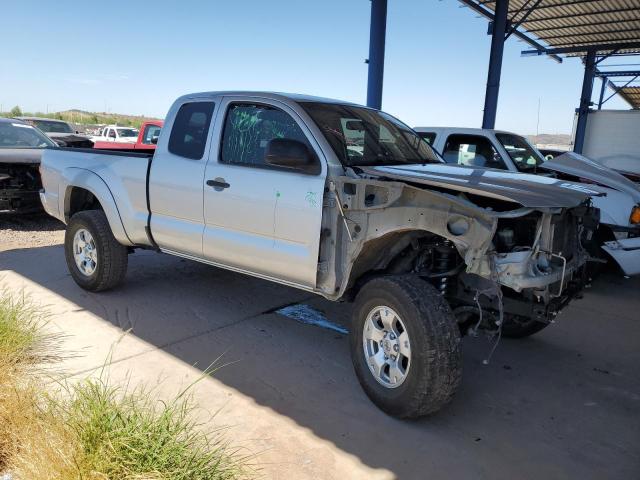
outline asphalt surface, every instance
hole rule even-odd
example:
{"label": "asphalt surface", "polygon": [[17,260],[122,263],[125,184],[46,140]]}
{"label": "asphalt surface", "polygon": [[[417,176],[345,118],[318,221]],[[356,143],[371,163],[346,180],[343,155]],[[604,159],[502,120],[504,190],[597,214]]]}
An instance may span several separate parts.
{"label": "asphalt surface", "polygon": [[[292,462],[310,462],[315,466],[307,478],[375,478],[429,479],[448,478],[500,479],[640,479],[640,280],[609,273],[599,278],[581,300],[573,302],[551,326],[528,340],[502,340],[488,366],[481,364],[493,344],[486,338],[466,338],[464,342],[464,370],[462,386],[452,404],[434,416],[414,422],[397,421],[376,410],[361,390],[352,369],[347,336],[330,329],[305,324],[273,312],[292,303],[304,303],[323,313],[328,321],[349,329],[350,305],[333,303],[300,291],[193,262],[147,251],[131,255],[126,283],[117,290],[94,295],[78,288],[67,272],[61,245],[14,245],[10,248],[0,246],[0,277],[3,271],[12,279],[22,278],[66,302],[58,316],[82,310],[100,323],[128,332],[153,350],[202,371],[220,356],[225,366],[214,373],[215,380],[287,422],[285,428],[279,422],[268,435],[276,449],[288,437],[287,449]],[[304,443],[304,452],[297,452],[292,427],[308,432],[325,447],[317,450]],[[287,478],[284,466],[269,466],[266,478]],[[334,459],[344,457],[357,460],[348,467]],[[91,338],[98,349],[100,335]],[[288,478],[304,478],[294,472]]]}

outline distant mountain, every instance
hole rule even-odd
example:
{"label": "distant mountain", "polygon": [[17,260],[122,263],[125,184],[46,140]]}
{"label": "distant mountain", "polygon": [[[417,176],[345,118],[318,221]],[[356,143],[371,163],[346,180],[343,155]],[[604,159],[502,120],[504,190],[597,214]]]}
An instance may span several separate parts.
{"label": "distant mountain", "polygon": [[541,134],[537,135],[526,135],[529,141],[537,145],[562,145],[569,146],[572,144],[572,140],[571,135],[567,134]]}

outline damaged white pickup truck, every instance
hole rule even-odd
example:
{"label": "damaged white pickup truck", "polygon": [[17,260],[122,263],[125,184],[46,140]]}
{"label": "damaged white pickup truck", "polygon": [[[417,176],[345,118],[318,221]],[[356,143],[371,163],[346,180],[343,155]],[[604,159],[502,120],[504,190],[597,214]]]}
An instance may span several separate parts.
{"label": "damaged white pickup truck", "polygon": [[589,206],[589,195],[574,184],[549,178],[446,165],[414,131],[388,114],[349,103],[304,96],[253,92],[212,92],[181,96],[169,111],[154,156],[75,149],[46,150],[42,158],[43,203],[47,212],[67,223],[65,246],[67,263],[74,280],[83,288],[97,292],[117,285],[124,279],[128,254],[136,248],[151,248],[313,292],[332,300],[355,300],[351,339],[352,358],[359,381],[372,401],[386,412],[399,417],[416,417],[436,411],[450,400],[461,381],[461,334],[482,329],[515,337],[529,335],[543,328],[582,289],[582,270],[588,258],[583,247],[598,222],[598,211]]}

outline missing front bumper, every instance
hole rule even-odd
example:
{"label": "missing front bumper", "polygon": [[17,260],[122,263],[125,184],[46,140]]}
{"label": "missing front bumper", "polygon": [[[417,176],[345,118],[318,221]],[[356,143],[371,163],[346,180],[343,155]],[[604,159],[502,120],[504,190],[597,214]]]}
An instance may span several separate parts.
{"label": "missing front bumper", "polygon": [[0,213],[34,213],[42,210],[42,204],[41,204],[38,191],[8,190],[0,190]]}

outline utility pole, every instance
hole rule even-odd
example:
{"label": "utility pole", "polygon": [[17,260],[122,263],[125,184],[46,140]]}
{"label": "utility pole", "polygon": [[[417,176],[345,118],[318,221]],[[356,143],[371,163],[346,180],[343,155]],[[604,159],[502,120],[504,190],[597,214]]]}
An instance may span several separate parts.
{"label": "utility pole", "polygon": [[540,118],[540,114],[541,100],[539,97],[538,102],[537,118],[536,135],[536,143],[538,143],[539,128]]}

